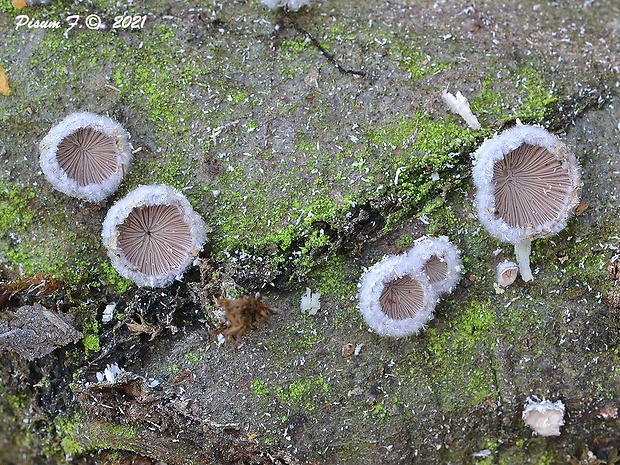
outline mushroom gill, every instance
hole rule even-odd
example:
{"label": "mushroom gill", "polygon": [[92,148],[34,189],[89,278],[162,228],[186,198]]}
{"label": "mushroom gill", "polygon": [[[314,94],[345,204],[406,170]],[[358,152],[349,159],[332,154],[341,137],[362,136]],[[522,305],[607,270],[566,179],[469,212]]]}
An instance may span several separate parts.
{"label": "mushroom gill", "polygon": [[58,144],[56,157],[59,165],[67,174],[71,178],[75,180],[79,186],[85,186],[91,184],[101,184],[117,171],[117,150],[113,139],[105,134],[89,127],[79,129],[66,137]]}
{"label": "mushroom gill", "polygon": [[193,242],[189,226],[184,221],[182,212],[176,207],[168,205],[154,205],[133,209],[129,214],[124,222],[118,226],[118,242],[127,259],[139,272],[150,275],[166,274],[183,266],[189,252],[193,250]]}
{"label": "mushroom gill", "polygon": [[406,254],[390,255],[372,266],[361,277],[359,287],[359,308],[368,326],[379,335],[395,337],[404,337],[419,333],[432,317],[437,298],[435,290],[430,284],[427,275],[422,271],[423,261]]}
{"label": "mushroom gill", "polygon": [[446,280],[448,277],[448,264],[444,258],[436,255],[434,255],[424,264],[424,271],[427,275],[431,283],[432,284]]}
{"label": "mushroom gill", "polygon": [[408,275],[395,279],[385,284],[379,299],[383,312],[391,318],[395,320],[402,320],[408,318],[413,318],[424,306],[424,291],[419,281],[414,280],[410,275]]}
{"label": "mushroom gill", "polygon": [[416,240],[413,248],[407,253],[413,261],[421,263],[421,270],[428,278],[431,286],[438,295],[446,294],[451,292],[457,283],[461,275],[462,267],[458,249],[454,246],[446,236],[433,237],[431,236],[423,236]]}
{"label": "mushroom gill", "polygon": [[502,219],[511,227],[526,228],[556,220],[562,215],[566,199],[572,188],[571,179],[567,170],[562,167],[562,163],[546,148],[525,143],[507,154],[494,164],[492,181],[495,187],[495,216]]}

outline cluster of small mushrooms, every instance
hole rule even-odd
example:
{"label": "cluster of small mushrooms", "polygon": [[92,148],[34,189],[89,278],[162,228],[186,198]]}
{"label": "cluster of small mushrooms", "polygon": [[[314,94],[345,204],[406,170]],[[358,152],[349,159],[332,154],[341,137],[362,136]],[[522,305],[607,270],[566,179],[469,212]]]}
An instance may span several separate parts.
{"label": "cluster of small mushrooms", "polygon": [[[103,223],[102,238],[113,265],[120,275],[133,281],[140,286],[163,287],[180,278],[194,260],[206,239],[204,222],[181,193],[175,189],[164,185],[139,186],[113,205],[109,210]],[[109,118],[86,112],[72,113],[51,129],[40,143],[40,165],[48,181],[58,190],[68,195],[92,202],[101,202],[117,190],[131,163],[132,149],[127,131],[116,122]]]}
{"label": "cluster of small mushrooms", "polygon": [[[554,235],[563,229],[578,203],[581,185],[579,164],[559,139],[542,128],[519,124],[484,142],[474,155],[473,179],[477,190],[475,201],[479,218],[490,234],[503,241],[514,245],[517,264],[507,260],[497,265],[497,282],[501,287],[512,284],[519,273],[525,282],[533,279],[529,258],[532,240]],[[103,223],[102,238],[113,265],[119,274],[134,281],[139,286],[163,287],[180,278],[200,251],[206,239],[204,222],[179,190],[163,185],[140,186],[110,207]],[[404,254],[387,256],[366,270],[359,283],[359,307],[367,325],[379,335],[399,338],[418,334],[432,317],[438,298],[451,292],[459,280],[462,270],[459,252],[447,237],[422,237]],[[131,164],[132,150],[127,131],[112,119],[85,112],[71,114],[52,129],[40,143],[40,164],[46,177],[55,188],[68,195],[92,202],[101,202],[116,191]],[[547,402],[529,404],[523,414],[527,424],[539,434],[556,436],[563,421],[564,405]]]}
{"label": "cluster of small mushrooms", "polygon": [[[542,128],[519,124],[484,142],[474,155],[473,179],[477,190],[475,202],[480,220],[490,234],[503,241],[514,245],[517,264],[506,259],[497,265],[497,285],[503,287],[513,284],[519,274],[526,283],[534,278],[530,265],[531,242],[535,239],[552,236],[562,230],[578,205],[581,186],[580,168],[576,159],[559,139]],[[368,326],[380,336],[403,337],[419,333],[431,318],[439,295],[451,292],[457,283],[462,268],[458,250],[444,237],[435,238],[425,237],[415,243],[414,247],[404,254],[388,256],[368,269],[362,276],[359,286],[359,307]],[[536,434],[544,436],[558,436],[564,421],[564,406],[562,402],[534,401],[528,398],[522,416],[525,423]]]}
{"label": "cluster of small mushrooms", "polygon": [[[520,272],[523,281],[533,280],[529,258],[532,240],[553,235],[562,230],[578,203],[581,184],[579,166],[575,158],[558,138],[539,126],[518,125],[484,142],[474,155],[473,179],[477,189],[475,202],[480,220],[492,236],[514,245],[517,265],[507,260],[497,266],[497,281],[502,287],[511,284]],[[111,207],[103,223],[102,238],[114,266],[121,275],[141,286],[162,287],[179,278],[190,265],[206,240],[204,222],[181,193],[168,185],[139,186]],[[438,297],[452,291],[462,273],[459,252],[446,237],[422,237],[408,253],[386,257],[366,271],[360,281],[359,306],[366,322],[377,334],[403,338],[418,333],[432,316]],[[55,188],[71,196],[93,202],[100,202],[115,192],[131,164],[132,150],[127,131],[110,118],[80,111],[70,115],[53,127],[40,144],[40,163],[45,176]]]}
{"label": "cluster of small mushrooms", "polygon": [[[473,179],[477,189],[475,201],[479,218],[490,234],[505,242],[513,244],[518,265],[506,259],[497,266],[497,284],[503,287],[513,284],[519,273],[525,282],[533,280],[529,259],[532,240],[554,235],[563,229],[578,204],[581,185],[579,166],[576,159],[559,139],[542,128],[519,124],[484,142],[474,155]],[[438,295],[450,292],[457,283],[461,268],[459,253],[445,237],[422,239],[406,254],[388,256],[368,269],[362,277],[359,286],[359,306],[366,322],[377,334],[397,337],[403,337],[418,333],[432,316]]]}

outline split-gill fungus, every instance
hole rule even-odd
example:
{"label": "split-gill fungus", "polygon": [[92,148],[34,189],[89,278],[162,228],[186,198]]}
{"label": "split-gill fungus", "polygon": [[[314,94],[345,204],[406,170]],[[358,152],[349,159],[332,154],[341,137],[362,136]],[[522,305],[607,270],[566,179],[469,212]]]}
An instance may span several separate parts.
{"label": "split-gill fungus", "polygon": [[484,142],[476,152],[473,173],[476,189],[476,202],[479,218],[491,235],[514,245],[520,273],[525,282],[533,279],[529,259],[532,240],[554,235],[563,229],[578,204],[581,185],[579,164],[576,159],[556,136],[539,127],[524,125],[518,125]]}
{"label": "split-gill fungus", "polygon": [[506,287],[514,283],[518,275],[518,265],[511,261],[503,261],[497,265],[496,272],[496,276],[497,284],[501,287]]}
{"label": "split-gill fungus", "polygon": [[565,405],[560,400],[553,402],[544,399],[540,402],[538,398],[531,399],[529,397],[522,413],[522,418],[527,426],[532,429],[534,433],[543,436],[558,436],[561,434],[560,429],[564,424]]}
{"label": "split-gill fungus", "polygon": [[462,270],[462,265],[459,251],[450,241],[447,237],[443,236],[438,237],[424,236],[415,241],[414,247],[408,253],[413,260],[417,260],[423,262],[423,271],[428,277],[431,285],[438,296],[452,292],[460,278]]}
{"label": "split-gill fungus", "polygon": [[116,191],[131,163],[132,153],[128,133],[116,122],[109,118],[86,112],[72,113],[53,127],[40,143],[40,165],[45,176],[55,189],[71,196],[93,202],[100,202]]}
{"label": "split-gill fungus", "polygon": [[204,223],[199,215],[195,213],[187,199],[177,190],[165,185],[140,186],[111,207],[103,223],[102,238],[114,267],[122,276],[130,279],[140,286],[163,287],[180,278],[196,257],[206,239]]}
{"label": "split-gill fungus", "polygon": [[425,325],[432,317],[438,296],[450,292],[454,287],[459,279],[462,267],[458,251],[446,237],[423,237],[417,240],[413,248],[404,254],[388,256],[368,269],[362,276],[359,286],[359,307],[368,326],[380,335],[395,337],[404,337],[416,334],[423,330]]}

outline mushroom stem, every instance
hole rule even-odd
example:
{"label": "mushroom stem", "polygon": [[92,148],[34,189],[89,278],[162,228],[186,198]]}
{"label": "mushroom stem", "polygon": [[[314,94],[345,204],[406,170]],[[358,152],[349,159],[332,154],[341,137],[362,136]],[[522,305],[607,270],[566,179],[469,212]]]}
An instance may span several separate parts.
{"label": "mushroom stem", "polygon": [[522,241],[515,244],[515,253],[521,276],[524,282],[528,282],[533,280],[533,276],[530,267],[531,240],[527,239]]}

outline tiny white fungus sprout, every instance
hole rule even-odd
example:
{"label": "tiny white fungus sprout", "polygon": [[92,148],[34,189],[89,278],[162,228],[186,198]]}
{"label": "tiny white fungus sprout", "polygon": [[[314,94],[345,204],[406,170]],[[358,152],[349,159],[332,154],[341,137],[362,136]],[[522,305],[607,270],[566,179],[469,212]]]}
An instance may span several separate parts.
{"label": "tiny white fungus sprout", "polygon": [[576,159],[558,138],[541,127],[525,125],[518,125],[484,142],[476,152],[473,176],[476,187],[476,204],[479,218],[491,235],[514,245],[520,273],[524,281],[531,281],[533,277],[530,267],[531,240],[555,235],[563,229],[578,204],[581,185],[579,164]]}
{"label": "tiny white fungus sprout", "polygon": [[388,256],[368,269],[362,276],[359,286],[359,307],[366,323],[379,335],[395,337],[404,337],[416,334],[423,330],[426,323],[431,319],[436,302],[436,294],[423,270],[424,261],[408,254]]}
{"label": "tiny white fungus sprout", "polygon": [[140,186],[111,207],[104,221],[102,231],[103,242],[114,267],[122,276],[130,279],[140,286],[163,287],[169,284],[175,279],[180,279],[187,268],[191,265],[206,239],[204,223],[199,215],[195,213],[187,199],[177,190],[165,185]]}
{"label": "tiny white fungus sprout", "polygon": [[302,314],[307,314],[312,316],[317,314],[321,307],[320,300],[320,292],[312,292],[310,288],[306,288],[306,292],[301,298],[300,309]]}
{"label": "tiny white fungus sprout", "polygon": [[503,261],[497,265],[496,274],[497,284],[502,287],[506,287],[514,283],[518,275],[519,270],[518,265],[511,261]]}
{"label": "tiny white fungus sprout", "polygon": [[106,382],[111,384],[115,382],[117,376],[125,372],[125,370],[121,368],[115,363],[107,365],[103,372],[97,372],[96,377],[98,382],[101,383],[105,380]]}
{"label": "tiny white fungus sprout", "polygon": [[543,436],[560,436],[560,427],[564,425],[564,420],[565,406],[561,401],[551,402],[543,399],[542,402],[528,398],[523,412],[522,417],[526,425],[532,429],[534,433]]}
{"label": "tiny white fungus sprout", "polygon": [[450,110],[463,118],[463,119],[470,128],[477,130],[481,129],[481,126],[476,116],[471,111],[468,100],[459,90],[455,96],[446,90],[444,90],[442,94],[442,98]]}
{"label": "tiny white fungus sprout", "polygon": [[116,122],[109,118],[86,112],[72,113],[52,128],[40,143],[40,166],[45,176],[54,188],[70,196],[93,202],[100,202],[116,191],[131,164],[132,152],[128,133]]}

